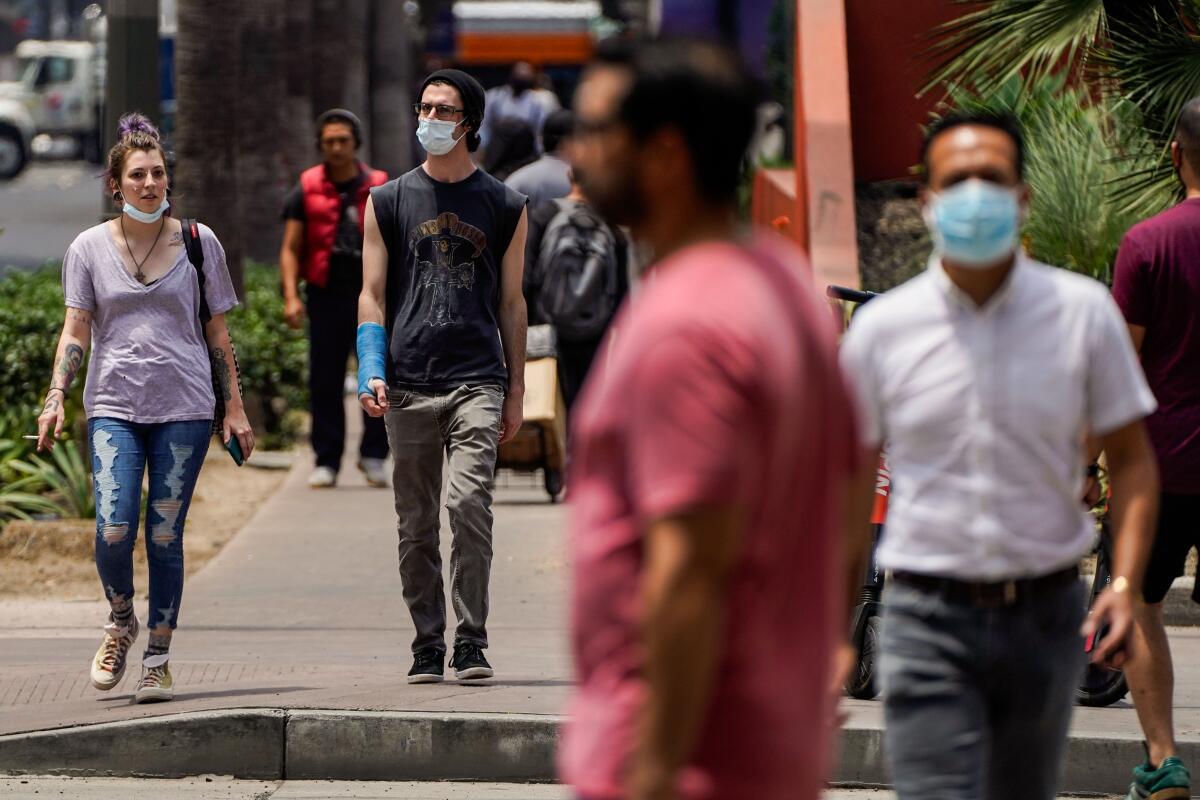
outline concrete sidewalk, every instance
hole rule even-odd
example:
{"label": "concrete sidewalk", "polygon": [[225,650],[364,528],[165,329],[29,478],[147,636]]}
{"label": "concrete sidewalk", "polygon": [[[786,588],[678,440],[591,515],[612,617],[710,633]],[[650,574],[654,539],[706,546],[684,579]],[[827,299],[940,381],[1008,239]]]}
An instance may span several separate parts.
{"label": "concrete sidewalk", "polygon": [[[391,492],[367,488],[348,457],[338,489],[315,491],[306,487],[307,462],[295,467],[278,493],[263,502],[238,536],[187,585],[172,661],[178,688],[175,702],[137,707],[130,702],[144,638],[135,648],[129,674],[118,688],[106,695],[90,688],[87,671],[106,611],[102,602],[0,601],[0,771],[90,773],[105,769],[163,775],[223,772],[247,777],[518,780],[553,777],[553,740],[569,688],[570,668],[566,640],[563,508],[548,503],[537,479],[502,474],[497,492],[489,656],[498,678],[480,684],[407,685],[412,628],[400,594]],[[1107,709],[1077,709],[1066,791],[1116,791],[1141,753],[1135,711],[1126,701]],[[1200,628],[1172,629],[1177,668],[1176,723],[1192,765],[1200,764]],[[886,782],[880,755],[881,710],[878,703],[847,701],[850,714],[839,780],[871,784]],[[187,736],[216,761],[188,760],[178,755]],[[139,766],[104,757],[117,750],[150,760]],[[448,559],[449,530],[443,514],[443,556]],[[451,765],[446,760],[475,753],[482,757]]]}

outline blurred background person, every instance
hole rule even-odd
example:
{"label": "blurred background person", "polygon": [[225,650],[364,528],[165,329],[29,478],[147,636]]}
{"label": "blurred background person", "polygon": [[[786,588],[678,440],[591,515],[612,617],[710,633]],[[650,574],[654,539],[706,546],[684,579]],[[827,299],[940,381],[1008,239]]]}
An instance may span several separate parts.
{"label": "blurred background person", "polygon": [[490,146],[484,151],[480,165],[491,176],[503,182],[514,172],[536,161],[538,157],[535,129],[526,122],[515,118],[508,118],[498,121],[493,128]]}
{"label": "blurred background person", "polygon": [[531,325],[548,324],[554,327],[559,381],[569,416],[574,407],[609,326],[629,291],[629,246],[623,231],[609,225],[594,212],[574,175],[574,170],[568,170],[569,192],[564,198],[545,201],[531,212],[527,244],[525,292]]}
{"label": "blurred background person", "polygon": [[515,119],[524,122],[535,133],[541,130],[544,119],[550,111],[544,94],[535,92],[537,73],[529,62],[518,62],[513,65],[507,83],[486,91],[486,113],[479,133],[484,154],[490,151],[497,124],[504,120]]}
{"label": "blurred background person", "polygon": [[[363,213],[371,188],[387,182],[387,174],[371,168],[356,157],[362,142],[362,124],[356,115],[346,109],[332,109],[321,114],[316,121],[317,146],[323,162],[304,171],[284,202],[285,229],[279,256],[285,320],[292,329],[301,329],[306,315],[309,322],[309,383],[311,414],[311,444],[315,454],[315,467],[308,480],[315,489],[335,486],[346,442],[344,395],[347,362],[355,347],[358,298],[362,288]],[[359,448],[358,466],[370,486],[387,487],[388,440],[383,420],[362,412],[363,430]],[[305,283],[304,301],[299,290],[302,278]]]}
{"label": "blurred background person", "polygon": [[1174,580],[1184,574],[1189,552],[1200,544],[1200,318],[1196,315],[1200,304],[1200,98],[1193,98],[1179,113],[1170,149],[1173,167],[1186,192],[1183,202],[1131,228],[1121,243],[1114,271],[1113,295],[1124,315],[1150,386],[1160,406],[1145,422],[1156,456],[1162,490],[1158,523],[1143,589],[1145,603],[1136,607],[1136,644],[1125,670],[1147,745],[1147,761],[1135,768],[1130,798],[1189,797],[1190,775],[1177,753],[1173,724],[1174,668],[1162,607]]}
{"label": "blurred background person", "polygon": [[840,555],[860,556],[868,525],[855,526],[857,546],[842,547],[841,501],[854,465],[854,428],[827,307],[809,284],[802,257],[780,242],[748,244],[738,235],[735,210],[742,160],[754,129],[759,90],[736,57],[714,45],[676,42],[604,49],[586,73],[576,98],[577,132],[571,155],[585,194],[610,225],[627,224],[654,249],[655,259],[639,299],[617,316],[607,353],[576,407],[571,482],[572,644],[578,680],[560,752],[561,776],[586,800],[711,797],[816,800],[828,774],[834,650],[844,635],[848,568]]}
{"label": "blurred background person", "polygon": [[544,154],[535,161],[514,171],[504,180],[508,186],[529,197],[529,208],[535,210],[549,200],[566,197],[571,188],[569,176],[569,166],[566,159],[565,148],[573,129],[574,119],[572,111],[560,109],[547,116],[541,131]]}

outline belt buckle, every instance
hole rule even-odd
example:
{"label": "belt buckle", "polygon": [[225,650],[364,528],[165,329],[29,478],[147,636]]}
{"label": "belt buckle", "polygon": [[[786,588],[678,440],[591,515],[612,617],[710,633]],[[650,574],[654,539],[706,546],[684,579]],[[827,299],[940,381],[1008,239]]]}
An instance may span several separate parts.
{"label": "belt buckle", "polygon": [[972,592],[974,603],[977,607],[990,608],[1001,608],[1014,605],[1018,599],[1018,586],[1016,580],[1008,580],[997,584],[975,584]]}

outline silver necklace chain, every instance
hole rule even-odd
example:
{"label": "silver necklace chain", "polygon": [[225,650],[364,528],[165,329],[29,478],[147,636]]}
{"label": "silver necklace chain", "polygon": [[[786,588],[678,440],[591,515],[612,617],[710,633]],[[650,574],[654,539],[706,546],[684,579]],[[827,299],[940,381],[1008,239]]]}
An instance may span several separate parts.
{"label": "silver necklace chain", "polygon": [[135,279],[144,285],[146,282],[146,276],[142,269],[143,265],[147,262],[150,256],[153,252],[158,242],[165,227],[165,217],[161,222],[159,230],[152,244],[145,257],[139,263],[134,255],[128,239],[124,224],[124,215],[122,214],[119,219],[123,238],[131,259],[135,266]]}

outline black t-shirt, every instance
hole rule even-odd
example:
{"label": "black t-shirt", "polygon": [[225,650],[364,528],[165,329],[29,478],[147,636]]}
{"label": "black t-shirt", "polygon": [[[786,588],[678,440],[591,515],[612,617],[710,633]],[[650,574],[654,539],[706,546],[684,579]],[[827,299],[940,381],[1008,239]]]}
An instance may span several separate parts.
{"label": "black t-shirt", "polygon": [[[356,196],[366,176],[361,172],[347,181],[334,184],[340,200],[340,214],[334,243],[330,256],[330,266],[326,286],[327,290],[357,295],[362,290],[362,269],[361,252],[363,239]],[[282,217],[286,220],[297,220],[307,224],[303,188],[298,182],[285,199]]]}
{"label": "black t-shirt", "polygon": [[480,169],[458,183],[437,182],[420,167],[371,191],[375,213],[388,254],[387,311],[389,342],[388,382],[395,388],[444,392],[465,385],[508,385],[498,324],[502,260],[516,229],[527,199]]}

